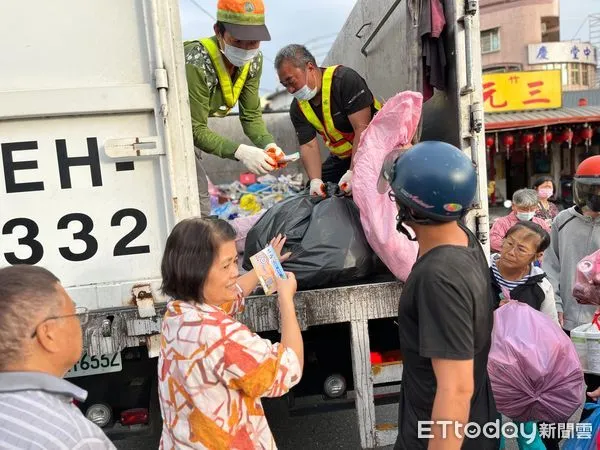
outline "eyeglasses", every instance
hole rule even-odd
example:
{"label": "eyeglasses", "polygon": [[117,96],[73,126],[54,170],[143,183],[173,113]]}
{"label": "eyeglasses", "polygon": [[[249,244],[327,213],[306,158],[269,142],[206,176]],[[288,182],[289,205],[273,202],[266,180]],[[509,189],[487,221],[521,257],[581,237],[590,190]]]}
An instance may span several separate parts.
{"label": "eyeglasses", "polygon": [[521,246],[509,239],[504,239],[502,243],[502,248],[507,252],[514,250],[515,256],[528,256],[535,255],[535,252],[529,252],[528,249],[521,245]]}
{"label": "eyeglasses", "polygon": [[89,316],[88,309],[85,307],[76,307],[75,310],[76,312],[74,314],[55,316],[48,317],[40,322],[35,328],[31,336],[32,339],[36,336],[38,327],[47,321],[51,320],[55,320],[73,317],[77,317],[79,320],[81,325],[85,325],[87,323]]}

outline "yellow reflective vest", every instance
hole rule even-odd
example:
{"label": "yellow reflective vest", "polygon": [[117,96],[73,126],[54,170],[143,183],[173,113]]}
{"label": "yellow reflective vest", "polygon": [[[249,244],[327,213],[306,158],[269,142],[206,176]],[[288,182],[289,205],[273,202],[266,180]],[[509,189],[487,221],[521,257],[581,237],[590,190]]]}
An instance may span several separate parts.
{"label": "yellow reflective vest", "polygon": [[205,47],[216,70],[219,83],[228,110],[222,115],[225,115],[236,105],[243,87],[247,79],[251,62],[244,65],[234,85],[221,57],[221,53],[215,41],[210,38],[205,38],[200,40],[201,44]]}
{"label": "yellow reflective vest", "polygon": [[[348,133],[339,131],[335,127],[331,111],[331,89],[333,77],[336,70],[340,65],[327,67],[323,75],[322,86],[322,111],[324,123],[319,120],[308,101],[298,101],[299,107],[306,118],[310,123],[322,137],[331,153],[343,159],[351,157],[354,137],[354,133]],[[381,105],[374,97],[374,105],[376,110],[381,110]]]}

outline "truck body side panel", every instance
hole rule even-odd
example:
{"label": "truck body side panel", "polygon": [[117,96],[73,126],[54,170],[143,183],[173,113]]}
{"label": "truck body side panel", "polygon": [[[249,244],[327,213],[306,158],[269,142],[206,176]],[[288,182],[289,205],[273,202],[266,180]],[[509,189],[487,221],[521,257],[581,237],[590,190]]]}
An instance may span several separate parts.
{"label": "truck body side panel", "polygon": [[50,3],[38,0],[33,2],[17,2],[0,9],[5,35],[11,37],[0,42],[3,61],[0,73],[0,157],[3,177],[0,186],[0,266],[23,263],[42,265],[54,272],[80,305],[92,310],[132,305],[131,289],[134,284],[160,278],[160,260],[166,236],[178,219],[199,213],[190,119],[180,37],[178,4],[176,0],[110,0],[102,2],[59,1]]}

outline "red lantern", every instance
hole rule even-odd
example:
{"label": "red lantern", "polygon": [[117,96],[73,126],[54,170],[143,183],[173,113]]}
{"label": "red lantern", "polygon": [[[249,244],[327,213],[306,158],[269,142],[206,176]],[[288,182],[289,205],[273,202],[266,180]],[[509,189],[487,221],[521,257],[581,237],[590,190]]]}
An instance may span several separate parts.
{"label": "red lantern", "polygon": [[502,139],[504,145],[506,149],[506,158],[509,159],[510,157],[510,147],[515,144],[514,143],[514,137],[510,134],[505,134]]}
{"label": "red lantern", "polygon": [[548,142],[549,144],[552,140],[553,136],[551,132],[547,131],[548,132],[543,132],[539,135],[537,139],[537,142],[544,150],[545,153],[547,150]]}
{"label": "red lantern", "polygon": [[589,127],[585,127],[587,128],[583,128],[580,133],[582,139],[587,140],[591,140],[593,133],[592,129]]}
{"label": "red lantern", "polygon": [[569,128],[568,128],[564,130],[561,136],[561,142],[567,142],[572,140],[573,138],[573,133],[571,129]]}
{"label": "red lantern", "polygon": [[568,147],[570,150],[572,142],[573,138],[573,131],[569,128],[568,128],[563,131],[559,142],[566,142],[568,143]]}
{"label": "red lantern", "polygon": [[521,136],[521,143],[525,148],[527,152],[529,152],[530,146],[534,141],[534,135],[531,133],[526,133]]}
{"label": "red lantern", "polygon": [[593,136],[593,131],[590,127],[586,125],[580,132],[580,134],[581,138],[585,141],[586,151],[586,153],[589,149],[590,144],[591,146],[591,140]]}
{"label": "red lantern", "polygon": [[495,142],[494,143],[494,138],[491,136],[487,136],[486,139],[486,147],[489,152],[490,147],[492,147],[493,146]]}

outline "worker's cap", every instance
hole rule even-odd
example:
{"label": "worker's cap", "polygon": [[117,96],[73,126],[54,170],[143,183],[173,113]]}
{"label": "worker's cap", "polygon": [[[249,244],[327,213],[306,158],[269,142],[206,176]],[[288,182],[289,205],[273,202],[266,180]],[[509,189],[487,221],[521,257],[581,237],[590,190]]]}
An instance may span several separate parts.
{"label": "worker's cap", "polygon": [[217,8],[217,20],[223,23],[225,28],[234,38],[239,40],[264,41],[271,41],[270,33],[265,25],[265,10],[263,0],[219,0]]}

